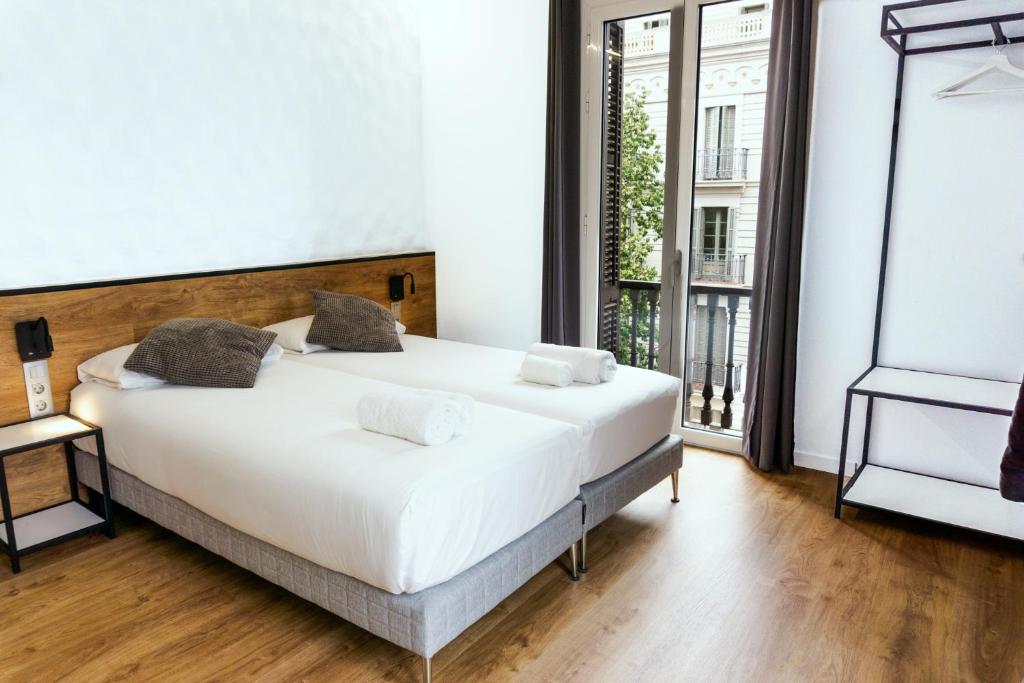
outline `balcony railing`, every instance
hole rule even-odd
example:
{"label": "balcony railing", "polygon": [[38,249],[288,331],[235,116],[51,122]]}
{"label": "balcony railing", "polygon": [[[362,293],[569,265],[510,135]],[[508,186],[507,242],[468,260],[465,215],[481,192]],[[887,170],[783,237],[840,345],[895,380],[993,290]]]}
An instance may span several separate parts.
{"label": "balcony railing", "polygon": [[727,284],[743,284],[746,271],[746,254],[737,255],[729,253],[725,254],[707,254],[700,252],[693,252],[691,256],[690,276],[692,281],[699,282],[711,282]]}
{"label": "balcony railing", "polygon": [[668,54],[670,47],[670,29],[668,25],[627,33],[624,40],[624,55],[626,59],[657,54]]}
{"label": "balcony railing", "polygon": [[619,330],[620,340],[618,362],[635,367],[645,367],[653,370],[657,365],[657,345],[658,341],[660,297],[661,282],[623,280],[619,282],[620,296],[619,319]]}
{"label": "balcony railing", "polygon": [[[746,357],[746,344],[738,349],[736,331],[739,321],[749,323],[750,287],[692,283],[690,287],[690,307],[692,316],[701,300],[708,313],[704,330],[695,330],[687,351],[694,355],[694,347],[703,347],[701,357],[688,357],[686,382],[685,421],[693,423],[699,421],[700,426],[729,430],[737,429],[734,411],[737,393],[742,394],[744,383],[742,360]],[[718,314],[719,308],[724,308],[724,321]],[[725,324],[724,334],[715,326]]]}
{"label": "balcony railing", "polygon": [[[692,387],[694,392],[698,393],[702,391],[705,383],[709,366],[706,360],[691,360],[691,367]],[[712,380],[712,387],[724,387],[727,381],[727,366],[723,364],[712,363],[710,367]],[[734,387],[740,387],[744,385],[743,363],[734,363]]]}
{"label": "balcony railing", "polygon": [[698,180],[708,181],[725,180],[743,180],[747,178],[747,162],[749,149],[745,148],[736,149],[732,148],[710,148],[697,151],[697,161],[696,168]]}
{"label": "balcony railing", "polygon": [[[739,322],[749,322],[749,304],[751,291],[749,287],[692,283],[690,287],[691,316],[695,310],[699,299],[709,312],[705,329],[698,331],[704,338],[698,342],[695,330],[688,346],[688,353],[693,354],[694,348],[701,346],[701,358],[689,357],[686,364],[686,396],[684,418],[686,422],[716,429],[727,430],[738,429],[735,413],[743,414],[736,397],[742,397],[746,343],[737,344],[736,328]],[[622,280],[619,284],[620,296],[618,362],[635,367],[656,368],[658,363],[658,338],[660,314],[660,282]],[[721,323],[725,325],[725,335],[715,327]],[[715,311],[724,307],[724,321]]]}
{"label": "balcony railing", "polygon": [[770,12],[761,12],[753,14],[733,16],[707,20],[702,23],[701,48],[711,47],[734,43],[757,40],[767,40],[770,32]]}
{"label": "balcony railing", "polygon": [[[705,20],[702,24],[701,47],[706,48],[759,40],[768,41],[770,29],[770,12],[764,12],[748,15],[742,15]],[[627,58],[669,53],[670,27],[666,25],[639,31],[630,31],[626,36],[624,42],[624,54]]]}

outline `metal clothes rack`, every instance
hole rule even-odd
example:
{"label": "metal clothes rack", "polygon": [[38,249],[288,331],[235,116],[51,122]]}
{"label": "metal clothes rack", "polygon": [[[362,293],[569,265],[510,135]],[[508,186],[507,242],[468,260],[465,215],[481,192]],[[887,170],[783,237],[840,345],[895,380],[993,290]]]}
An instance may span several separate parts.
{"label": "metal clothes rack", "polygon": [[[892,214],[905,66],[908,56],[1024,43],[1024,35],[1009,35],[1006,24],[1024,20],[1024,11],[991,16],[970,16],[971,0],[917,0],[883,6],[880,36],[898,55],[893,119],[871,361],[870,366],[847,388],[834,516],[839,519],[843,506],[883,510],[1024,541],[1024,506],[1003,500],[995,489],[959,481],[873,464],[869,457],[872,416],[875,398],[936,406],[949,409],[1010,416],[1020,387],[1017,383],[882,366],[878,362]],[[844,485],[853,397],[866,397],[865,426],[860,464],[851,479]],[[951,16],[945,21],[913,24],[910,20],[913,10],[948,5]],[[976,35],[964,36],[964,30],[987,25],[994,36],[989,40],[978,40]]]}

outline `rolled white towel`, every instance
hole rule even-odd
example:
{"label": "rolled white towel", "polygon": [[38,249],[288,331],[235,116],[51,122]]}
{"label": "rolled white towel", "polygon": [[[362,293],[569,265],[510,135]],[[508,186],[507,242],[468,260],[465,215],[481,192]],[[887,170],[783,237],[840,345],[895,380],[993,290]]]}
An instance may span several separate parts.
{"label": "rolled white towel", "polygon": [[470,395],[426,389],[419,389],[414,392],[420,395],[431,397],[435,400],[446,400],[454,403],[457,413],[457,422],[455,427],[454,436],[460,436],[469,432],[476,420],[476,408],[475,401]]}
{"label": "rolled white towel", "polygon": [[573,382],[573,366],[569,363],[540,356],[527,354],[521,367],[520,373],[523,379],[528,382],[559,387],[565,387]]}
{"label": "rolled white towel", "polygon": [[453,401],[439,401],[432,397],[410,392],[370,392],[362,396],[357,405],[357,421],[363,429],[400,438],[426,446],[443,444],[453,438],[458,420],[458,409]]}
{"label": "rolled white towel", "polygon": [[536,343],[529,348],[528,354],[543,357],[572,364],[574,381],[591,384],[612,381],[617,371],[617,365],[614,355],[608,351],[596,349],[564,346],[542,343]]}

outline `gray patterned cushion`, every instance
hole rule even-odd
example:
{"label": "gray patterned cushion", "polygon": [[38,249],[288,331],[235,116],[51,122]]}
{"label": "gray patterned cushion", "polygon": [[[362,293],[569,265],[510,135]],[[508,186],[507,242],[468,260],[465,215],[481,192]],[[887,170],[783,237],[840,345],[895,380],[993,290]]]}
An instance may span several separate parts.
{"label": "gray patterned cushion", "polygon": [[218,319],[199,319],[181,318],[168,321],[150,331],[125,362],[126,369],[147,374],[180,385],[228,388],[251,388],[254,384],[263,357],[276,337],[276,333]]}
{"label": "gray patterned cushion", "polygon": [[360,352],[398,352],[403,351],[396,329],[394,317],[390,311],[377,303],[355,295],[332,293],[319,290],[311,290],[315,314],[306,339],[307,343],[324,345],[338,350]]}

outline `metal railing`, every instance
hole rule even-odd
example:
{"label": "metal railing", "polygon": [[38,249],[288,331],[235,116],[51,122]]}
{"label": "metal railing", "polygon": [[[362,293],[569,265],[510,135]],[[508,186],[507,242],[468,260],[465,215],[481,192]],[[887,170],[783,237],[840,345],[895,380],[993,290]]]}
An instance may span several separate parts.
{"label": "metal railing", "polygon": [[620,340],[628,340],[628,344],[619,344],[619,362],[635,367],[645,367],[653,370],[657,365],[657,344],[659,324],[661,282],[621,280],[619,284],[620,297],[619,320],[619,330]]}
{"label": "metal railing", "polygon": [[[702,391],[709,366],[706,360],[692,360],[690,364],[693,389],[696,392]],[[713,387],[725,387],[727,380],[727,368],[726,364],[712,363],[710,367]],[[743,363],[734,363],[734,387],[740,387],[744,385],[743,368]]]}
{"label": "metal railing", "polygon": [[[688,348],[689,357],[686,364],[686,394],[684,419],[689,422],[699,421],[700,426],[731,430],[735,428],[734,403],[738,393],[742,394],[743,380],[743,361],[747,348],[737,349],[736,328],[741,318],[749,322],[751,287],[690,283],[690,307],[693,316],[699,301],[703,301],[708,313],[703,331],[695,329]],[[696,421],[690,413],[693,399],[699,397],[699,415]],[[702,346],[702,357],[694,357],[697,345]],[[725,310],[721,321],[718,312],[720,308]],[[725,324],[724,333],[715,326]],[[724,336],[724,349],[719,347],[723,342]]]}
{"label": "metal railing", "polygon": [[[684,419],[688,422],[715,429],[734,430],[738,428],[735,413],[743,414],[736,403],[737,394],[742,396],[746,344],[737,345],[736,327],[741,320],[749,321],[750,287],[692,282],[690,286],[691,318],[699,300],[709,310],[703,330],[692,330],[686,365]],[[620,299],[618,361],[625,365],[655,369],[658,364],[658,340],[660,313],[660,282],[623,280],[619,282]],[[701,358],[692,356],[699,346]],[[691,416],[690,407],[695,399],[697,403]],[[715,327],[725,325],[724,333]],[[720,308],[724,310],[724,316],[717,313]],[[704,336],[698,341],[697,333]]]}
{"label": "metal railing", "polygon": [[690,275],[692,281],[701,282],[715,282],[727,284],[743,284],[746,270],[746,254],[708,254],[701,252],[693,252],[691,256]]}
{"label": "metal railing", "polygon": [[747,163],[749,152],[748,148],[710,148],[697,151],[696,171],[698,180],[708,181],[721,180],[742,180],[747,178]]}

